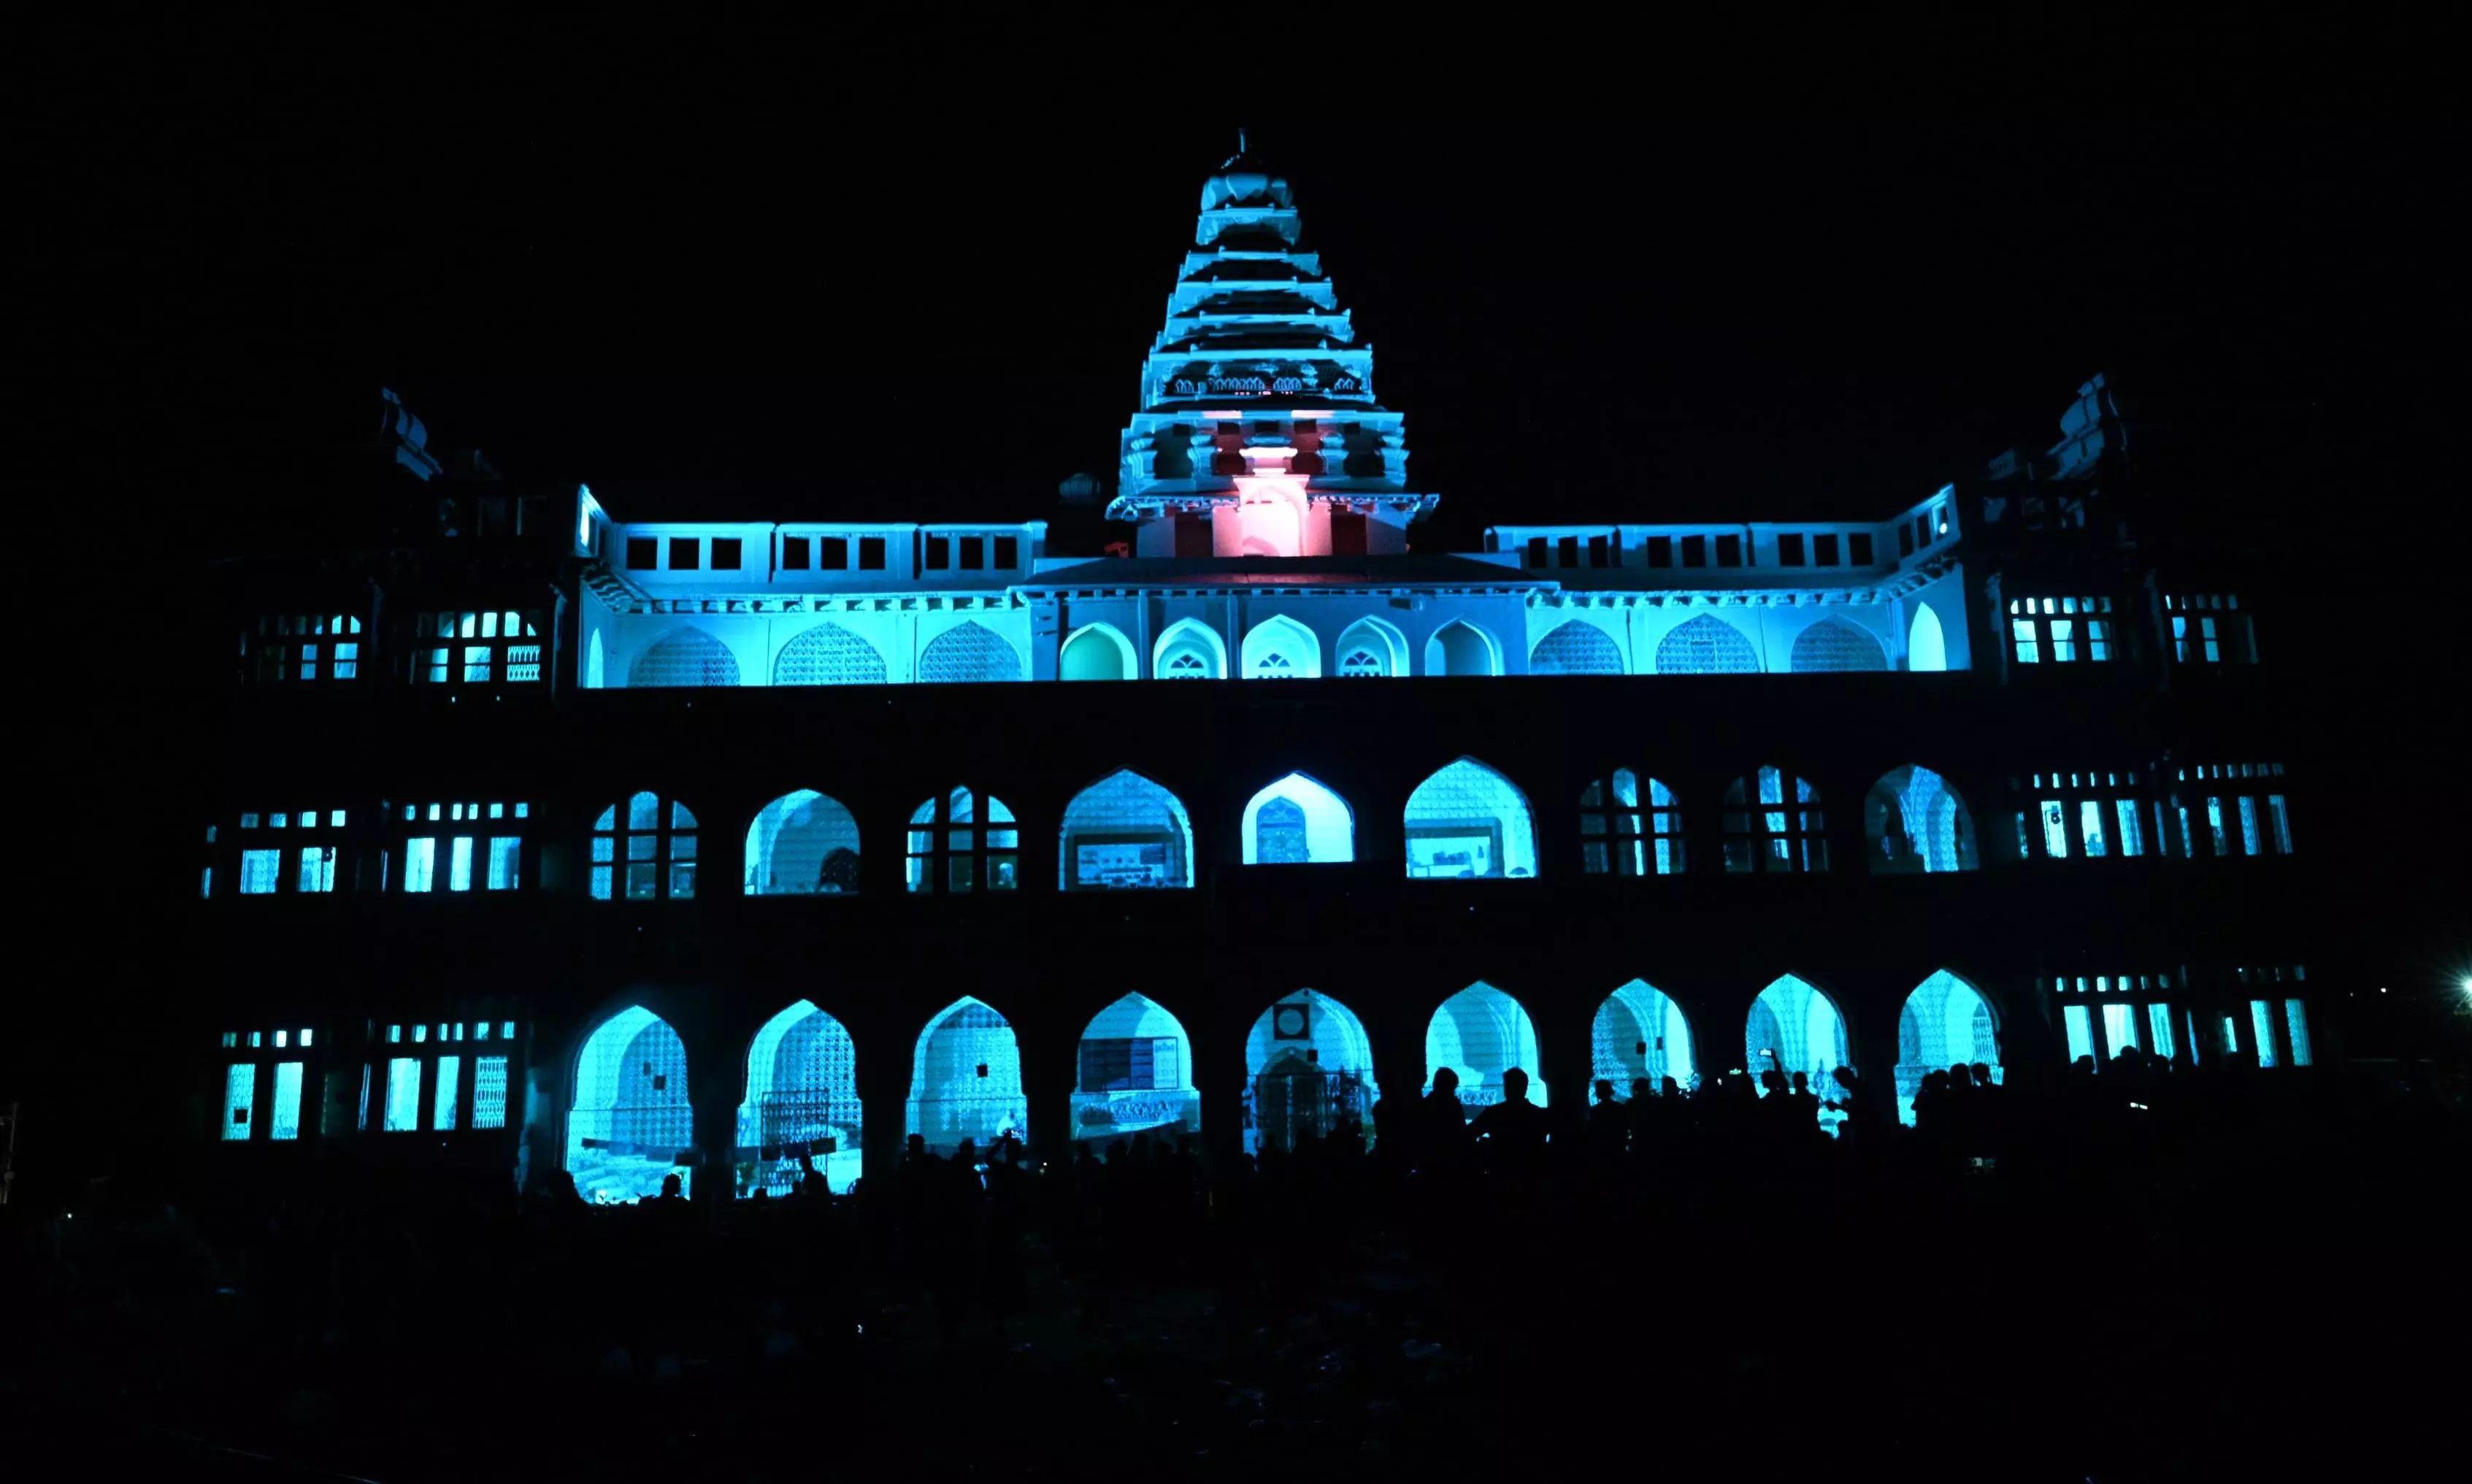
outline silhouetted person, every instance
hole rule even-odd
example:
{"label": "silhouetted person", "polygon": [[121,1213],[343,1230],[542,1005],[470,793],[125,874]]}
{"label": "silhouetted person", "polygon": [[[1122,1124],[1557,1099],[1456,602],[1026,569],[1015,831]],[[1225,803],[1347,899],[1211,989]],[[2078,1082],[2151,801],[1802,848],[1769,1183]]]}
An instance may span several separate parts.
{"label": "silhouetted person", "polygon": [[1469,1137],[1480,1145],[1489,1166],[1497,1168],[1526,1168],[1535,1164],[1548,1138],[1546,1112],[1528,1100],[1529,1076],[1522,1069],[1510,1068],[1503,1073],[1504,1100],[1484,1111],[1469,1128]]}
{"label": "silhouetted person", "polygon": [[1458,1096],[1459,1079],[1455,1070],[1445,1067],[1436,1072],[1432,1089],[1419,1104],[1416,1136],[1413,1142],[1417,1166],[1442,1172],[1457,1171],[1462,1165],[1470,1142],[1465,1111]]}
{"label": "silhouetted person", "polygon": [[1593,1085],[1595,1100],[1587,1114],[1587,1136],[1590,1148],[1600,1160],[1618,1160],[1628,1152],[1634,1109],[1617,1098],[1614,1084],[1610,1079],[1599,1078]]}

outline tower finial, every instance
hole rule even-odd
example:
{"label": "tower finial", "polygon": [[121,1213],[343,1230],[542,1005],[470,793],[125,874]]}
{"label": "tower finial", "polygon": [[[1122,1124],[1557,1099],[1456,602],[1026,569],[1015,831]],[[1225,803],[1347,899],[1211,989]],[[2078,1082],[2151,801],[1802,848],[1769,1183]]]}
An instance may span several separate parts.
{"label": "tower finial", "polygon": [[1239,129],[1239,155],[1242,156],[1246,153],[1247,145],[1246,130],[1240,124]]}

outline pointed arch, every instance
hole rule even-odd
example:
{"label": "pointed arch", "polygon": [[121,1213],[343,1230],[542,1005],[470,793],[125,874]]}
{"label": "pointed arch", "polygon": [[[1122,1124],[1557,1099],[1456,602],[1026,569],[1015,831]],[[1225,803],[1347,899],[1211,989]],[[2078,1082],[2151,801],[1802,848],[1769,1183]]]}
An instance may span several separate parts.
{"label": "pointed arch", "polygon": [[1106,623],[1093,623],[1073,630],[1059,650],[1059,678],[1069,681],[1095,680],[1130,680],[1139,674],[1139,663],[1134,648],[1122,632]]}
{"label": "pointed arch", "polygon": [[1631,876],[1679,874],[1684,868],[1681,813],[1673,791],[1654,778],[1644,779],[1628,768],[1616,768],[1608,779],[1594,780],[1581,793],[1580,813],[1584,873]]}
{"label": "pointed arch", "polygon": [[873,645],[860,635],[837,624],[824,621],[803,630],[785,644],[773,663],[772,685],[781,686],[884,684],[889,676],[885,661]]}
{"label": "pointed arch", "polygon": [[1193,885],[1191,827],[1184,806],[1170,791],[1129,769],[1120,769],[1079,792],[1066,808],[1059,836],[1059,880],[1066,890],[1146,888],[1186,888]]}
{"label": "pointed arch", "polygon": [[1502,648],[1498,640],[1487,630],[1463,619],[1456,620],[1437,630],[1428,640],[1425,648],[1425,673],[1429,675],[1500,675],[1503,671]]}
{"label": "pointed arch", "polygon": [[735,687],[742,683],[736,657],[717,637],[699,629],[687,628],[667,633],[635,658],[630,667],[628,683],[630,688],[677,687]]}
{"label": "pointed arch", "polygon": [[[1832,999],[1814,985],[1789,973],[1765,987],[1754,1001],[1746,1024],[1745,1065],[1757,1084],[1759,1072],[1772,1068],[1790,1078],[1797,1072],[1807,1076],[1817,1117],[1825,1131],[1834,1134],[1842,1115],[1818,1105],[1828,1101],[1833,1085],[1829,1073],[1837,1067],[1850,1065],[1844,1018]],[[1762,1056],[1764,1050],[1773,1052],[1773,1058]]]}
{"label": "pointed arch", "polygon": [[605,688],[606,654],[604,642],[600,630],[594,629],[589,637],[582,689],[595,690]]}
{"label": "pointed arch", "polygon": [[846,1194],[861,1175],[862,1112],[855,1077],[855,1045],[845,1025],[804,998],[772,1017],[749,1043],[745,1101],[739,1107],[734,1151],[737,1195],[748,1199],[760,1189],[776,1197],[790,1194],[803,1177],[808,1157],[835,1194]]}
{"label": "pointed arch", "polygon": [[1728,788],[1723,799],[1725,866],[1728,872],[1803,873],[1828,870],[1827,841],[1819,793],[1810,783],[1774,766],[1762,766],[1748,777],[1736,779]]}
{"label": "pointed arch", "polygon": [[1682,1092],[1694,1089],[1700,1081],[1693,1040],[1686,1017],[1675,1000],[1637,978],[1620,987],[1600,1005],[1591,1024],[1591,1078],[1612,1081],[1618,1097],[1631,1097],[1635,1082],[1645,1079],[1654,1085],[1671,1075]]}
{"label": "pointed arch", "polygon": [[591,844],[590,896],[595,900],[610,901],[622,892],[626,900],[690,899],[696,895],[699,858],[698,821],[687,806],[674,800],[667,803],[649,789],[629,796],[621,824],[620,805],[606,808],[595,820]]}
{"label": "pointed arch", "polygon": [[1409,877],[1415,878],[1529,878],[1537,874],[1533,814],[1523,792],[1496,770],[1475,759],[1462,757],[1429,776],[1411,793],[1405,812]]}
{"label": "pointed arch", "polygon": [[1246,679],[1319,678],[1322,670],[1319,637],[1302,623],[1284,615],[1273,615],[1253,625],[1247,633],[1241,648],[1242,671]]}
{"label": "pointed arch", "polygon": [[1200,1099],[1193,1082],[1191,1044],[1178,1018],[1144,995],[1129,992],[1097,1014],[1084,1027],[1077,1049],[1077,1076],[1071,1101],[1071,1137],[1095,1142],[1145,1131],[1165,1139],[1200,1132]]}
{"label": "pointed arch", "polygon": [[1489,1106],[1504,1100],[1504,1073],[1515,1068],[1529,1073],[1529,1099],[1539,1107],[1548,1106],[1548,1090],[1538,1071],[1541,1062],[1533,1023],[1516,999],[1480,979],[1443,1001],[1429,1022],[1426,1039],[1427,1076],[1424,1089],[1430,1094],[1436,1072],[1447,1066],[1458,1074],[1460,1101],[1469,1109]]}
{"label": "pointed arch", "polygon": [[1351,678],[1406,676],[1409,672],[1407,641],[1398,627],[1377,617],[1368,616],[1357,620],[1343,630],[1334,650],[1337,676]]}
{"label": "pointed arch", "polygon": [[1885,652],[1877,637],[1851,623],[1831,617],[1806,626],[1795,638],[1791,653],[1791,672],[1876,671],[1888,670]]}
{"label": "pointed arch", "polygon": [[1292,772],[1260,789],[1247,804],[1242,820],[1242,858],[1245,865],[1342,862],[1353,860],[1353,814],[1343,798],[1307,774]]}
{"label": "pointed arch", "polygon": [[687,1186],[692,1178],[693,1120],[684,1045],[670,1025],[640,1003],[609,1016],[581,1046],[576,1066],[575,1097],[568,1116],[564,1166],[583,1199],[594,1204],[619,1204],[659,1194],[665,1178],[674,1173]]}
{"label": "pointed arch", "polygon": [[1620,645],[1601,627],[1584,620],[1575,619],[1564,622],[1538,640],[1532,651],[1529,667],[1531,674],[1621,674],[1628,671]]}
{"label": "pointed arch", "polygon": [[1944,969],[1934,972],[1909,994],[1900,1013],[1895,1086],[1900,1120],[1911,1127],[1916,1122],[1913,1102],[1927,1074],[1960,1065],[1985,1064],[1995,1086],[2005,1079],[1998,1048],[1998,1017],[1988,999],[1965,979]]}
{"label": "pointed arch", "polygon": [[989,628],[974,621],[966,621],[935,637],[920,653],[918,678],[921,683],[990,683],[1019,681],[1023,676],[1020,656],[1012,644]]}
{"label": "pointed arch", "polygon": [[799,789],[773,800],[756,813],[746,838],[744,887],[746,895],[848,894],[859,890],[860,843],[858,827],[849,811],[837,800],[812,789]]}
{"label": "pointed arch", "polygon": [[1866,795],[1865,810],[1867,865],[1871,874],[1906,874],[1971,871],[1979,865],[1974,825],[1960,793],[1940,775],[1928,768],[1911,765],[1892,770],[1875,783]]}
{"label": "pointed arch", "polygon": [[1655,671],[1659,673],[1754,673],[1763,671],[1757,650],[1739,628],[1713,614],[1700,614],[1673,628],[1659,641],[1655,653]]}
{"label": "pointed arch", "polygon": [[914,1050],[914,1071],[906,1112],[906,1134],[920,1135],[933,1152],[949,1158],[966,1139],[983,1154],[1009,1133],[1027,1142],[1029,1127],[1017,1039],[1004,1016],[974,997],[964,997],[933,1017],[920,1034]]}
{"label": "pointed arch", "polygon": [[1000,800],[961,786],[920,804],[911,814],[907,844],[906,883],[909,892],[1011,891],[1018,883],[1019,831],[1012,812]]}
{"label": "pointed arch", "polygon": [[1948,668],[1943,624],[1928,601],[1917,601],[1914,616],[1909,631],[1909,671],[1943,671]]}
{"label": "pointed arch", "polygon": [[1247,1122],[1244,1134],[1247,1154],[1290,1150],[1305,1137],[1327,1138],[1354,1125],[1369,1147],[1374,1132],[1370,1112],[1379,1099],[1369,1038],[1358,1017],[1344,1003],[1308,988],[1275,1001],[1255,1022],[1247,1041]]}
{"label": "pointed arch", "polygon": [[1188,617],[1166,626],[1153,646],[1153,677],[1158,679],[1225,679],[1227,674],[1227,655],[1224,641],[1214,628]]}

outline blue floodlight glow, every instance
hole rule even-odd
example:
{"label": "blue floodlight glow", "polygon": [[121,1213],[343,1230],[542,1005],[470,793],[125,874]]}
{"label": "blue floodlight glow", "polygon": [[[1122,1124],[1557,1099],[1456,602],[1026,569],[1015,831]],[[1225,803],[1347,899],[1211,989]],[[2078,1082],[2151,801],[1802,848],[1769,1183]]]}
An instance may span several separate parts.
{"label": "blue floodlight glow", "polygon": [[1190,888],[1193,884],[1191,826],[1182,804],[1165,789],[1128,769],[1120,769],[1079,792],[1064,811],[1059,839],[1059,878],[1066,890]]}
{"label": "blue floodlight glow", "polygon": [[1592,1023],[1591,1078],[1612,1081],[1618,1099],[1631,1096],[1633,1083],[1644,1078],[1655,1085],[1671,1074],[1682,1090],[1694,1089],[1699,1079],[1690,1028],[1680,1008],[1671,998],[1639,978],[1621,986],[1599,1006]]}
{"label": "blue floodlight glow", "polygon": [[1335,674],[1345,678],[1398,677],[1409,674],[1407,640],[1396,626],[1381,619],[1368,617],[1357,621],[1343,630],[1333,651],[1337,659]]}
{"label": "blue floodlight glow", "polygon": [[1462,757],[1427,777],[1411,794],[1405,810],[1407,871],[1410,878],[1530,878],[1537,873],[1533,816],[1526,797],[1508,779],[1478,760]]}
{"label": "blue floodlight glow", "polygon": [[386,1097],[382,1129],[387,1132],[417,1131],[419,1127],[422,1061],[416,1057],[397,1057],[389,1059]]}
{"label": "blue floodlight glow", "polygon": [[1099,1013],[1084,1029],[1077,1050],[1077,1082],[1071,1098],[1070,1136],[1097,1143],[1146,1130],[1165,1138],[1200,1132],[1200,1100],[1193,1083],[1191,1044],[1176,1016],[1146,997],[1128,994]]}
{"label": "blue floodlight glow", "polygon": [[1129,641],[1114,626],[1102,623],[1085,625],[1069,635],[1060,648],[1058,666],[1059,678],[1066,681],[1136,679],[1140,672],[1139,659]]}
{"label": "blue floodlight glow", "polygon": [[1943,625],[1934,609],[1927,603],[1918,602],[1909,634],[1909,670],[1915,672],[1941,671],[1948,668]]}
{"label": "blue floodlight glow", "polygon": [[940,797],[932,797],[913,812],[907,833],[906,885],[909,892],[1012,890],[1018,885],[1019,829],[1013,813],[1003,802],[989,795],[982,799],[966,787],[956,787]]}
{"label": "blue floodlight glow", "polygon": [[666,687],[736,687],[741,683],[739,667],[733,654],[718,638],[691,627],[666,634],[634,659],[630,668],[628,683],[630,688]]}
{"label": "blue floodlight glow", "polygon": [[836,800],[812,789],[800,789],[775,800],[758,812],[748,832],[745,860],[745,890],[748,895],[846,894],[858,890],[860,862],[858,826],[847,809]]}
{"label": "blue floodlight glow", "polygon": [[1227,656],[1224,643],[1216,630],[1189,617],[1166,626],[1154,644],[1153,654],[1153,677],[1158,679],[1225,679],[1227,672]]}
{"label": "blue floodlight glow", "polygon": [[227,1066],[226,1104],[221,1126],[221,1138],[226,1141],[246,1141],[251,1137],[257,1069],[255,1063],[234,1063]]}
{"label": "blue floodlight glow", "polygon": [[1296,620],[1278,614],[1256,624],[1245,636],[1241,651],[1242,671],[1246,679],[1275,679],[1319,678],[1322,671],[1319,639],[1312,630]]}
{"label": "blue floodlight glow", "polygon": [[1242,852],[1245,864],[1345,862],[1353,860],[1353,812],[1338,794],[1303,773],[1291,773],[1259,790],[1247,805],[1242,818]]}
{"label": "blue floodlight glow", "polygon": [[[694,897],[699,856],[696,816],[682,804],[671,801],[664,827],[661,800],[652,791],[638,791],[627,799],[625,828],[619,829],[617,806],[604,810],[595,822],[591,849],[590,895],[597,900],[609,900],[623,880],[625,900],[650,900],[664,896],[681,900]],[[623,879],[617,873],[620,860],[624,860]]]}
{"label": "blue floodlight glow", "polygon": [[652,1011],[638,1004],[613,1015],[586,1040],[578,1060],[575,1102],[569,1115],[565,1166],[584,1200],[596,1204],[619,1204],[660,1193],[665,1176],[678,1174],[683,1189],[691,1184],[690,1157],[694,1141],[685,1048],[673,1028]]}
{"label": "blue floodlight glow", "polygon": [[1929,977],[1910,994],[1900,1013],[1898,1060],[1893,1071],[1900,1121],[1914,1125],[1913,1099],[1927,1073],[1961,1064],[1988,1063],[1995,1085],[2004,1078],[1996,1039],[1996,1021],[1988,1001],[1966,981],[1943,969]]}
{"label": "blue floodlight glow", "polygon": [[1739,778],[1729,785],[1723,799],[1724,858],[1727,872],[1803,873],[1829,869],[1824,819],[1819,791],[1805,779],[1791,776],[1771,766],[1756,770],[1756,806],[1747,799],[1747,779]]}
{"label": "blue floodlight glow", "polygon": [[[1845,1022],[1831,999],[1818,988],[1793,975],[1782,976],[1762,990],[1747,1016],[1744,1066],[1754,1075],[1771,1067],[1791,1077],[1796,1072],[1806,1073],[1816,1105],[1827,1101],[1832,1085],[1829,1074],[1837,1065],[1850,1065]],[[1833,1135],[1842,1116],[1821,1106],[1818,1113],[1822,1128]],[[1763,1048],[1775,1052],[1773,1060],[1761,1056]]]}
{"label": "blue floodlight glow", "polygon": [[1430,1021],[1426,1036],[1426,1093],[1432,1092],[1434,1076],[1442,1067],[1449,1067],[1458,1074],[1460,1101],[1468,1108],[1488,1107],[1504,1099],[1504,1072],[1515,1067],[1530,1074],[1529,1100],[1540,1108],[1548,1105],[1548,1088],[1538,1070],[1541,1061],[1533,1022],[1517,1000],[1480,980],[1444,1001]]}
{"label": "blue floodlight glow", "polygon": [[1502,673],[1501,646],[1491,633],[1462,619],[1441,627],[1428,640],[1425,648],[1425,673],[1429,675],[1497,675]]}
{"label": "blue floodlight glow", "polygon": [[1533,674],[1622,674],[1627,669],[1620,646],[1604,629],[1582,618],[1564,622],[1538,640],[1530,652],[1529,672]]}
{"label": "blue floodlight glow", "polygon": [[1328,1137],[1355,1119],[1370,1146],[1374,1133],[1371,1111],[1379,1098],[1369,1040],[1360,1020],[1343,1004],[1308,988],[1280,999],[1257,1019],[1248,1038],[1245,1144],[1247,1154],[1292,1150],[1301,1139]]}
{"label": "blue floodlight glow", "polygon": [[1029,1127],[1017,1039],[1006,1019],[976,998],[964,997],[933,1018],[915,1044],[905,1132],[921,1136],[932,1152],[950,1157],[963,1140],[973,1141],[982,1152],[1010,1133],[1027,1142]]}
{"label": "blue floodlight glow", "polygon": [[1843,620],[1831,617],[1808,625],[1796,636],[1790,653],[1790,671],[1796,673],[1885,671],[1890,667],[1878,638]]}
{"label": "blue floodlight glow", "polygon": [[1941,775],[1926,767],[1909,766],[1892,770],[1873,785],[1866,799],[1866,861],[1871,874],[1942,873],[1979,868],[1974,827],[1962,799]]}
{"label": "blue floodlight glow", "polygon": [[[882,655],[866,638],[837,624],[823,621],[804,630],[783,647],[772,666],[772,684],[783,687],[823,685],[881,685],[888,681],[888,668]],[[731,680],[705,683],[736,684],[734,666]]]}
{"label": "blue floodlight glow", "polygon": [[855,1080],[855,1044],[842,1022],[802,999],[772,1017],[755,1035],[749,1051],[747,1098],[739,1107],[734,1157],[737,1195],[747,1199],[762,1189],[776,1197],[789,1194],[805,1175],[801,1152],[809,1154],[833,1194],[847,1194],[862,1173],[862,1108]]}
{"label": "blue floodlight glow", "polygon": [[917,679],[923,684],[1019,682],[1024,676],[1019,651],[1001,635],[975,621],[965,621],[937,636],[919,653]]}
{"label": "blue floodlight glow", "polygon": [[1659,641],[1655,653],[1656,673],[1757,673],[1763,670],[1757,649],[1739,628],[1714,614],[1702,613],[1676,626]]}

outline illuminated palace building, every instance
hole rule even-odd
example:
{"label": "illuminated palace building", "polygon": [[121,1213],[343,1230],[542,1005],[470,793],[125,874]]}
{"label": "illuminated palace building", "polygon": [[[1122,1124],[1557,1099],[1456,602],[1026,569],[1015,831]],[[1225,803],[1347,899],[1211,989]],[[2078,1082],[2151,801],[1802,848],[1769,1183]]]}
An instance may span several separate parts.
{"label": "illuminated palace building", "polygon": [[910,1132],[942,1152],[1018,1135],[1035,1158],[1149,1129],[1252,1151],[1336,1130],[1451,1066],[1471,1104],[1496,1099],[1514,1066],[1549,1106],[1773,1064],[1821,1084],[1842,1064],[1899,1113],[1931,1068],[2104,1066],[2125,1051],[2291,1069],[2331,1056],[2308,970],[2309,783],[2261,690],[2274,605],[2200,554],[2130,538],[2132,425],[2101,377],[2083,386],[2056,444],[1860,522],[1493,526],[1463,554],[1414,547],[1438,498],[1412,480],[1402,413],[1377,401],[1372,362],[1280,178],[1241,154],[1212,176],[1142,379],[1107,512],[1134,534],[1107,556],[1051,553],[1047,525],[719,524],[607,510],[582,485],[529,486],[441,450],[391,393],[369,509],[417,512],[416,531],[226,564],[238,652],[216,813],[202,821],[201,925],[216,1019],[196,1028],[200,1090],[226,1160],[284,1161],[323,1142],[573,1177],[590,1199],[632,1199],[678,1172],[699,1200],[787,1189],[808,1149],[837,1189],[897,1159]]}

